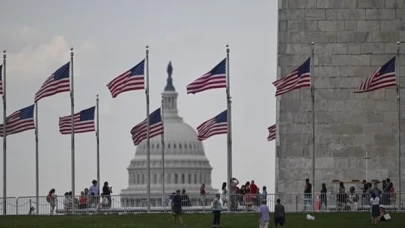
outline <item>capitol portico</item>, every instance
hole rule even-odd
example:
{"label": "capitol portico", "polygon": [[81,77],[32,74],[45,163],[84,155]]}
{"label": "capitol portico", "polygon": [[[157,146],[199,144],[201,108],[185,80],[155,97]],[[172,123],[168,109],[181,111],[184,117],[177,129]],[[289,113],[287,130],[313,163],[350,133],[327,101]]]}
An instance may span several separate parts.
{"label": "capitol portico", "polygon": [[[177,102],[178,94],[173,86],[172,71],[171,65],[169,65],[167,83],[162,95],[163,103],[164,140],[165,170],[165,195],[169,195],[179,189],[185,189],[193,205],[196,205],[199,198],[201,183],[206,185],[205,191],[211,193],[216,193],[219,191],[212,188],[211,181],[211,176],[212,168],[205,154],[202,142],[198,140],[196,131],[189,125],[183,122],[183,119],[178,115]],[[129,175],[128,188],[121,190],[122,203],[129,207],[134,206],[143,206],[142,200],[147,198],[147,145],[146,140],[137,145],[135,156],[131,161],[128,170]],[[160,135],[150,139],[151,201],[151,206],[160,206],[162,203],[162,141]]]}

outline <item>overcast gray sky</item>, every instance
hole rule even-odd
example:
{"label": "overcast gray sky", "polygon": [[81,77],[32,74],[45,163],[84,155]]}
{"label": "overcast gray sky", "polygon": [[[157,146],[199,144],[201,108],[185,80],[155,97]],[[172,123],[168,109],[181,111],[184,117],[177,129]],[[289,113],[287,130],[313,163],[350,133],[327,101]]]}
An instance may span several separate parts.
{"label": "overcast gray sky", "polygon": [[[8,100],[7,115],[33,103],[35,93],[47,77],[63,64],[69,61],[69,48],[75,47],[75,94],[76,112],[94,105],[96,94],[100,94],[101,181],[109,181],[117,193],[128,186],[128,174],[127,169],[135,151],[129,131],[136,124],[145,118],[145,94],[140,91],[127,92],[112,100],[106,85],[112,79],[132,67],[145,57],[145,45],[150,45],[150,88],[151,110],[155,110],[160,104],[160,95],[166,82],[166,70],[169,60],[173,63],[174,84],[179,94],[178,102],[179,112],[186,122],[195,128],[204,121],[222,112],[226,108],[225,89],[212,90],[195,95],[186,95],[186,85],[209,70],[225,57],[225,45],[229,44],[231,49],[230,60],[231,93],[233,101],[233,174],[243,182],[254,179],[259,186],[267,185],[270,192],[274,191],[275,142],[267,142],[267,127],[275,122],[275,90],[271,83],[276,79],[277,37],[277,0],[171,0],[119,0],[115,1],[95,0],[82,1],[78,0],[65,1],[45,0],[3,0],[0,9],[0,49],[7,49],[8,56],[7,87]],[[70,136],[59,134],[58,117],[70,114],[70,101],[68,93],[62,93],[39,101],[40,192],[43,196],[53,187],[59,195],[71,190],[71,161]],[[34,130],[8,137],[7,162],[8,196],[22,196],[35,195],[35,149]],[[88,187],[96,176],[96,142],[94,133],[76,134],[76,192]],[[226,180],[226,135],[220,135],[204,141],[205,152],[213,168],[212,178],[214,187],[219,188],[222,182]],[[0,168],[0,177],[4,176]],[[0,167],[3,163],[1,154]]]}

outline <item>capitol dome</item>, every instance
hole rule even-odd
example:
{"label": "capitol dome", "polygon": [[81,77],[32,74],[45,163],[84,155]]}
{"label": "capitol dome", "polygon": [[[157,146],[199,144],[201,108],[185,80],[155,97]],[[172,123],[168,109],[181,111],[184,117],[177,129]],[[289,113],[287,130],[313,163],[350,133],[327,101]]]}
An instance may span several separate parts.
{"label": "capitol dome", "polygon": [[[219,191],[212,188],[211,181],[211,176],[212,168],[205,154],[202,142],[197,139],[197,134],[196,130],[186,123],[184,123],[182,118],[178,115],[177,102],[178,94],[173,85],[171,64],[169,65],[168,72],[167,84],[162,94],[162,115],[164,126],[164,148],[165,196],[170,195],[178,189],[185,189],[191,200],[192,204],[198,204],[201,183],[204,183],[206,192],[211,193],[216,193]],[[139,200],[147,198],[147,141],[143,140],[136,148],[135,156],[131,161],[128,170],[129,176],[128,187],[120,192],[125,199],[126,206],[140,206],[145,204]],[[150,161],[151,183],[151,206],[158,206],[162,205],[163,184],[162,181],[162,136],[160,135],[150,139]]]}

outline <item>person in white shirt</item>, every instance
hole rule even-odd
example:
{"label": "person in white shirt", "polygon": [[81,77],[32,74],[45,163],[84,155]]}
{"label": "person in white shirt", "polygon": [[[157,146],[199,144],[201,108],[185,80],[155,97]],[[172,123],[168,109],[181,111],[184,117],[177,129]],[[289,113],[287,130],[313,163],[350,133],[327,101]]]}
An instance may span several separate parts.
{"label": "person in white shirt", "polygon": [[373,192],[371,196],[370,203],[371,207],[372,225],[376,225],[379,217],[380,217],[380,212],[379,208],[380,202],[380,198],[376,196],[375,192],[374,194]]}
{"label": "person in white shirt", "polygon": [[89,188],[89,191],[91,195],[92,193],[97,196],[99,195],[99,188],[97,184],[97,182],[98,181],[94,180],[93,179],[92,184]]}
{"label": "person in white shirt", "polygon": [[102,198],[101,202],[98,203],[97,207],[97,211],[101,211],[99,210],[106,207],[108,207],[109,202],[107,197],[106,196],[102,196]]}
{"label": "person in white shirt", "polygon": [[56,205],[57,195],[55,193],[55,189],[51,189],[48,194],[46,199],[47,201],[50,205],[50,214],[53,215]]}
{"label": "person in white shirt", "polygon": [[72,201],[71,197],[70,197],[68,192],[67,191],[64,195],[65,197],[63,202],[65,211],[66,214],[68,211],[68,209],[70,209],[72,205]]}
{"label": "person in white shirt", "polygon": [[90,200],[90,206],[91,204],[93,208],[94,207],[98,204],[100,200],[99,199],[99,186],[98,188],[97,182],[98,181],[94,180],[93,179],[92,184],[89,188]]}

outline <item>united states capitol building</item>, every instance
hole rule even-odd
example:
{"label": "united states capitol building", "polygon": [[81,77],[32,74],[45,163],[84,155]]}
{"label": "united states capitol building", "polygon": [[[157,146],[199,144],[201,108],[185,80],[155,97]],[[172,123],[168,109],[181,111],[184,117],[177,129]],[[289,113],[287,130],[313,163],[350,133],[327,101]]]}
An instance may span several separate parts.
{"label": "united states capitol building", "polygon": [[[178,95],[173,84],[171,70],[168,70],[168,74],[167,83],[162,94],[163,102],[163,106],[165,157],[165,195],[170,195],[178,189],[185,189],[190,198],[192,205],[196,205],[199,199],[200,193],[200,187],[203,182],[207,193],[216,193],[219,191],[211,186],[211,176],[212,168],[209,161],[205,155],[204,148],[202,142],[197,139],[197,133],[194,128],[187,124],[183,120],[178,114],[177,101]],[[146,139],[137,146],[134,158],[132,159],[128,168],[129,178],[127,188],[121,191],[121,204],[130,207],[145,206],[147,197],[147,144]],[[162,146],[161,137],[160,135],[150,139],[151,201],[151,206],[162,206]]]}

